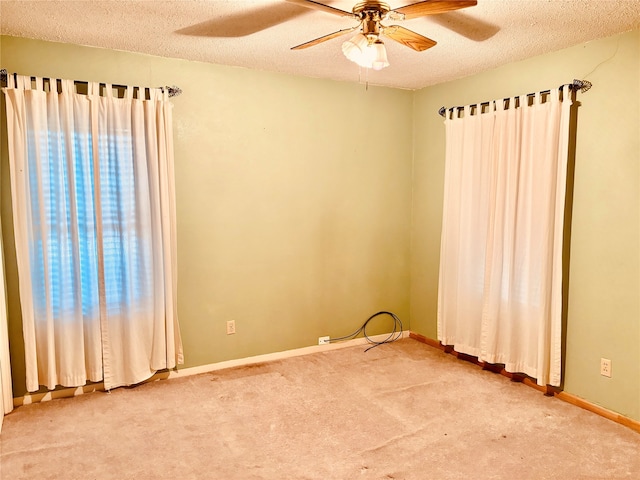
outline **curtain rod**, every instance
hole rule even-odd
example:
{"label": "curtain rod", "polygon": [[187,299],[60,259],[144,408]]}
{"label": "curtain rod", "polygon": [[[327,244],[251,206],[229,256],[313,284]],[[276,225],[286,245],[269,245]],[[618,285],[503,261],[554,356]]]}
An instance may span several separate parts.
{"label": "curtain rod", "polygon": [[[175,86],[156,87],[168,92],[168,96],[171,97],[179,96],[182,92],[180,88],[174,85]],[[6,85],[8,82],[8,71],[5,69],[0,69],[0,82]],[[89,83],[86,81],[73,80],[75,84],[81,84],[86,85]],[[119,85],[113,84],[112,86],[116,88],[129,88],[125,85]],[[36,77],[32,76],[31,78],[32,82]],[[98,82],[102,85],[106,84],[103,82]],[[14,72],[10,75],[16,75]],[[144,88],[142,87],[136,87],[139,88]]]}
{"label": "curtain rod", "polygon": [[[586,80],[582,80],[574,79],[572,83],[568,84],[564,84],[559,87],[560,88],[568,86],[570,90],[579,90],[583,93],[587,91],[592,87],[592,83]],[[459,109],[464,109],[464,107],[459,106],[451,107],[447,108],[443,106],[438,111],[439,114],[444,117],[447,110]],[[483,106],[488,106],[492,102],[488,101],[474,105]],[[538,93],[542,94],[549,94],[551,90],[544,90]],[[535,93],[530,93],[525,96],[530,97],[536,95]],[[508,100],[508,97],[502,100]]]}

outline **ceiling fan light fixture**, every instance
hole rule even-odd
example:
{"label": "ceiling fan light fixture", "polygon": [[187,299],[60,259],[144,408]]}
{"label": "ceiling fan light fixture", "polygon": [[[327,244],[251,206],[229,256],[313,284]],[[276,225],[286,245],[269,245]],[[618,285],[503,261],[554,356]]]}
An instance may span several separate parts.
{"label": "ceiling fan light fixture", "polygon": [[362,33],[359,33],[349,40],[343,43],[342,50],[346,58],[362,67],[376,70],[380,70],[390,65],[387,59],[386,49],[383,42],[378,38],[372,37],[368,37]]}
{"label": "ceiling fan light fixture", "polygon": [[362,33],[358,33],[358,34],[342,44],[342,51],[346,58],[353,62],[358,63],[360,62],[368,47],[369,46],[369,42],[366,36]]}
{"label": "ceiling fan light fixture", "polygon": [[372,68],[375,70],[380,70],[389,66],[390,65],[388,61],[387,56],[385,45],[382,41],[378,39],[371,45],[367,48],[374,50],[374,58],[372,64]]}
{"label": "ceiling fan light fixture", "polygon": [[375,59],[375,50],[372,45],[367,45],[362,51],[362,52],[356,60],[354,60],[360,67],[369,69],[373,68],[373,63]]}

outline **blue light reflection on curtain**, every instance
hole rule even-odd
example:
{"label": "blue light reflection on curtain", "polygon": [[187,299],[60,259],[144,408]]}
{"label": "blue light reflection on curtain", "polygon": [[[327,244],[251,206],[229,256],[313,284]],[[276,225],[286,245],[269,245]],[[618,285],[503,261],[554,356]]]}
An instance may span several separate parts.
{"label": "blue light reflection on curtain", "polygon": [[101,153],[100,176],[101,181],[102,227],[104,257],[105,293],[108,314],[120,313],[121,305],[134,306],[138,301],[153,297],[152,287],[153,282],[150,262],[143,261],[152,251],[151,238],[144,239],[137,231],[142,220],[138,211],[139,206],[136,200],[136,180],[133,151],[130,135],[124,135],[116,141],[101,135],[99,142],[99,149]]}
{"label": "blue light reflection on curtain", "polygon": [[[91,134],[74,133],[73,144],[70,149],[62,133],[50,131],[38,139],[38,148],[48,152],[46,165],[35,165],[36,155],[29,155],[30,193],[32,200],[32,215],[34,219],[42,218],[37,212],[43,208],[46,225],[34,224],[37,241],[31,250],[32,266],[32,277],[37,316],[42,320],[47,317],[47,298],[50,298],[51,317],[64,320],[65,312],[75,311],[77,301],[81,301],[83,314],[91,317],[99,309],[97,231],[96,227],[95,192]],[[140,239],[137,234],[137,218],[135,202],[135,183],[131,142],[119,138],[120,147],[102,135],[98,143],[102,161],[100,169],[106,306],[109,313],[119,312],[121,304],[131,305],[144,296],[150,296],[149,288],[151,272],[148,263],[141,261]],[[42,197],[38,193],[37,170],[42,172]],[[76,233],[79,238],[79,251],[74,251],[72,238]],[[74,275],[74,262],[80,263],[80,279]],[[46,253],[49,262],[43,261]]]}

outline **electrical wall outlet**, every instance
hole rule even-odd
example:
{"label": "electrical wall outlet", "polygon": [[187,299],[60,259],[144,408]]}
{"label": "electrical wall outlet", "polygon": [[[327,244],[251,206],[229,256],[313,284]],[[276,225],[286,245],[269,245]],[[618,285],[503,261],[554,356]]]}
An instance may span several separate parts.
{"label": "electrical wall outlet", "polygon": [[600,372],[602,376],[611,377],[612,375],[612,370],[611,359],[601,358],[601,365]]}
{"label": "electrical wall outlet", "polygon": [[227,335],[235,334],[236,332],[235,320],[231,320],[226,322],[226,331]]}
{"label": "electrical wall outlet", "polygon": [[319,337],[318,344],[321,345],[329,344],[330,342],[330,336],[322,336],[324,337]]}

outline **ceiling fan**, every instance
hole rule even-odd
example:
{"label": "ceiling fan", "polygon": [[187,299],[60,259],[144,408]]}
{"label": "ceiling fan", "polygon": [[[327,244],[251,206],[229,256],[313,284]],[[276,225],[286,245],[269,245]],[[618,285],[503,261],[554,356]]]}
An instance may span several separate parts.
{"label": "ceiling fan", "polygon": [[343,54],[350,60],[365,68],[371,68],[375,70],[381,70],[389,65],[384,44],[380,38],[381,34],[416,51],[423,51],[434,46],[437,42],[399,25],[386,26],[381,23],[386,20],[399,21],[456,10],[477,5],[477,0],[426,0],[394,9],[384,2],[369,0],[357,3],[350,12],[340,9],[312,0],[286,0],[290,3],[344,17],[350,17],[359,22],[357,26],[340,30],[293,47],[293,51],[307,48],[360,29],[356,35],[342,45]]}

